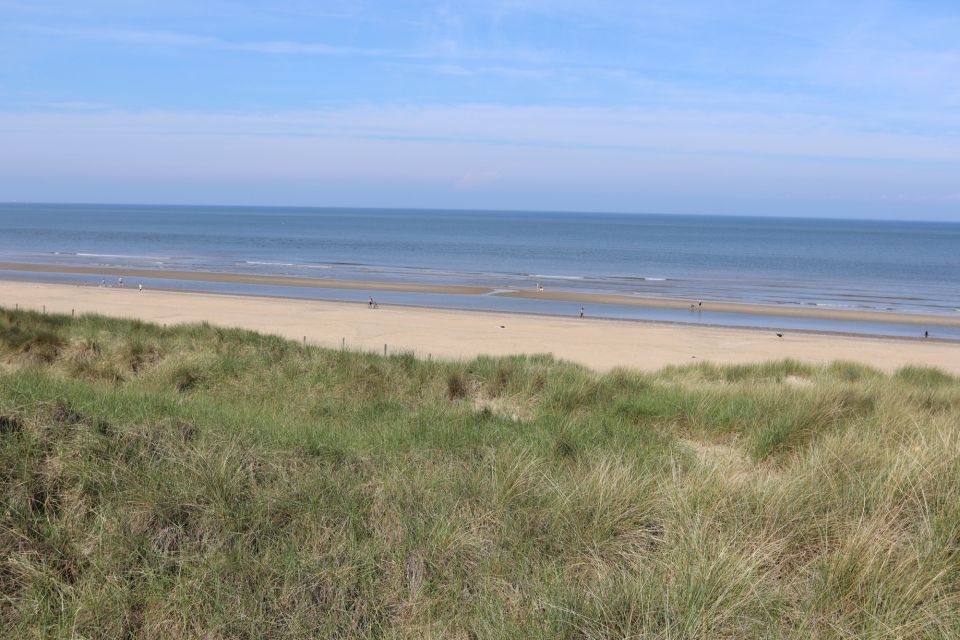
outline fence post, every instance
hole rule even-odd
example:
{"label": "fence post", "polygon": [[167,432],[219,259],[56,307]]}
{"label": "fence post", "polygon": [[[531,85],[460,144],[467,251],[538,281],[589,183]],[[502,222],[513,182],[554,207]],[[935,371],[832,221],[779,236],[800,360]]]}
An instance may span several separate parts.
{"label": "fence post", "polygon": [[384,356],[388,355],[387,354],[387,344],[384,344]]}

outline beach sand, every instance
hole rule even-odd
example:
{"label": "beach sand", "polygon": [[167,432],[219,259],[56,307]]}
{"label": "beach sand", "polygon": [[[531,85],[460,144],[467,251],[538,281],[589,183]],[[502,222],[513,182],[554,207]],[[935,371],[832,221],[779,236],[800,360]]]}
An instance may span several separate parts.
{"label": "beach sand", "polygon": [[[371,281],[289,276],[201,272],[191,271],[14,263],[0,262],[0,271],[84,274],[91,275],[91,282],[98,281],[102,276],[125,277],[128,283],[135,278],[164,278],[175,280],[305,287],[321,289],[348,289],[374,292],[379,291],[471,295],[491,294],[496,296],[573,302],[580,304],[608,304],[638,307],[675,309],[687,310],[698,301],[611,294],[554,290],[542,291],[531,290],[498,291],[480,286]],[[704,311],[743,313],[757,315],[898,323],[932,326],[960,327],[960,314],[953,316],[926,315],[806,306],[766,305],[705,300],[702,307],[697,307]]]}
{"label": "beach sand", "polygon": [[789,358],[812,363],[826,363],[836,360],[857,361],[888,372],[909,364],[934,366],[960,375],[960,343],[792,332],[779,339],[772,331],[623,321],[401,307],[367,308],[366,302],[346,303],[146,290],[140,294],[134,285],[126,289],[0,281],[0,305],[70,314],[91,312],[168,324],[206,321],[224,327],[240,327],[326,346],[383,352],[385,343],[390,353],[410,351],[421,357],[456,359],[487,355],[548,353],[601,371],[620,366],[648,370],[700,362],[743,363]]}

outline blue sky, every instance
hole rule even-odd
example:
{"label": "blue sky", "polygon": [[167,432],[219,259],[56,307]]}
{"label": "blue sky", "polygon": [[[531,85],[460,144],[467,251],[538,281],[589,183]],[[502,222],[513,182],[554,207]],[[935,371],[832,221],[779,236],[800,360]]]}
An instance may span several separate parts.
{"label": "blue sky", "polygon": [[955,1],[738,2],[523,0],[454,3],[278,0],[274,2],[103,0],[70,1],[0,0],[0,201],[58,201],[545,209],[960,220],[960,5]]}

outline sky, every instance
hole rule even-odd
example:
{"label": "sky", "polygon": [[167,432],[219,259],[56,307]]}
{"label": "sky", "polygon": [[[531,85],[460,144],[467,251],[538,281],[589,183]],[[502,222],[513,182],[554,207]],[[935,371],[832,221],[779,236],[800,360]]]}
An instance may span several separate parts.
{"label": "sky", "polygon": [[949,220],[960,221],[960,4],[957,0],[738,1],[492,0],[485,2],[386,1],[0,0],[0,201],[338,206],[557,210]]}

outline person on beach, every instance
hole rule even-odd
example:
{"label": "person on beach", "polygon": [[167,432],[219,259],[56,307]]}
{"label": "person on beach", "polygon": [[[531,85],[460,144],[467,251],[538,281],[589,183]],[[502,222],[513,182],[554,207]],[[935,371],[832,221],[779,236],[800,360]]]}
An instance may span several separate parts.
{"label": "person on beach", "polygon": [[122,288],[124,286],[123,283],[123,279],[124,278],[120,277],[118,279],[118,286]]}
{"label": "person on beach", "polygon": [[583,306],[581,306],[579,312],[579,317],[582,318],[584,317],[585,310]]}
{"label": "person on beach", "polygon": [[926,329],[924,333],[924,338],[928,338],[929,337],[929,333]]}
{"label": "person on beach", "polygon": [[373,296],[370,296],[368,302],[368,308],[372,309],[374,306],[374,301],[372,297]]}
{"label": "person on beach", "polygon": [[143,286],[142,283],[139,283],[138,285],[138,289],[141,294],[143,290]]}

